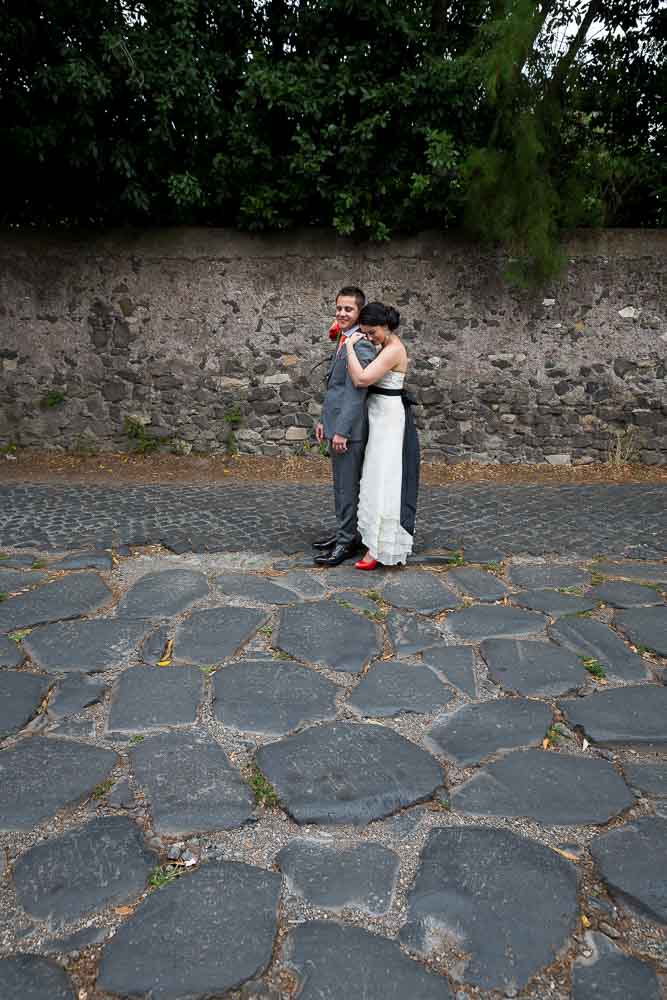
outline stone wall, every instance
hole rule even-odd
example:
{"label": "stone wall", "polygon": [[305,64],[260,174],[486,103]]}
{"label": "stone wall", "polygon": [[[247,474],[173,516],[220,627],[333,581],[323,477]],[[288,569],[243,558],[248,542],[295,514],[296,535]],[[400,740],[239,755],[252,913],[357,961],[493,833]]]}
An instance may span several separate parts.
{"label": "stone wall", "polygon": [[648,464],[667,463],[667,346],[666,231],[618,231],[578,234],[568,243],[569,265],[561,281],[538,293],[513,290],[502,280],[503,259],[455,237],[425,236],[383,245],[357,244],[317,230],[282,236],[250,236],[224,230],[181,229],[82,236],[4,234],[1,238],[0,359],[0,445],[85,451],[151,448],[155,439],[176,451],[219,452],[236,445],[243,452],[278,455],[315,449],[312,430],[320,408],[334,292],[344,283],[360,283],[371,297],[397,305],[403,316],[402,332],[413,360],[410,381],[421,401],[418,414],[425,456],[453,461],[584,463],[603,460],[619,448]]}

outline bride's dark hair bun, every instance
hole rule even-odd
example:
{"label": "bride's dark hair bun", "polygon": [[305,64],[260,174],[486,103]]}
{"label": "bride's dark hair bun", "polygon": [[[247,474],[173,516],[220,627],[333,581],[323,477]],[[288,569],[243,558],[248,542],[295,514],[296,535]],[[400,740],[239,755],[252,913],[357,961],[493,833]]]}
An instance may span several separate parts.
{"label": "bride's dark hair bun", "polygon": [[358,321],[360,325],[375,326],[387,326],[392,331],[398,328],[400,321],[400,313],[393,307],[388,307],[380,302],[373,302],[366,305],[360,312]]}
{"label": "bride's dark hair bun", "polygon": [[392,331],[398,329],[400,322],[400,312],[395,308],[390,306],[386,307],[387,317],[386,326]]}

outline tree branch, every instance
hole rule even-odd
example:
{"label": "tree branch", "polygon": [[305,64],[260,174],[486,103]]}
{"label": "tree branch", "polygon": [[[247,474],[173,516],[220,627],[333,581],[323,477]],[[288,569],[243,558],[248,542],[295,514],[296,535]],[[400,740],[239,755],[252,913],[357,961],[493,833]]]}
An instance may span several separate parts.
{"label": "tree branch", "polygon": [[549,87],[550,92],[555,95],[565,83],[578,53],[585,43],[589,29],[599,14],[603,13],[604,5],[602,0],[591,0],[590,4],[568,49],[557,63]]}

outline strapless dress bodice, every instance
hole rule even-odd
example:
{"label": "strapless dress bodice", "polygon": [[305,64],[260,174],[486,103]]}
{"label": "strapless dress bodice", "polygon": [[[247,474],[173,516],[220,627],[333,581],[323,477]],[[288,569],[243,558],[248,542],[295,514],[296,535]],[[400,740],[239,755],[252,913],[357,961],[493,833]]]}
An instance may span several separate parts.
{"label": "strapless dress bodice", "polygon": [[380,378],[376,384],[379,388],[397,389],[402,389],[405,381],[405,373],[394,371],[390,371]]}

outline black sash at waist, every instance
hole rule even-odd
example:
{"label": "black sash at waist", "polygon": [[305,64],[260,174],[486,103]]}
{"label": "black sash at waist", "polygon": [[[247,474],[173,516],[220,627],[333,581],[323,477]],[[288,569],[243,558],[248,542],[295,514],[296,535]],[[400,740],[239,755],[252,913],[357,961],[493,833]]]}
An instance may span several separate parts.
{"label": "black sash at waist", "polygon": [[387,396],[399,396],[403,397],[404,404],[408,406],[416,405],[417,401],[413,394],[408,390],[404,388],[396,389],[391,389],[374,385],[372,385],[367,388],[369,393],[379,394]]}

